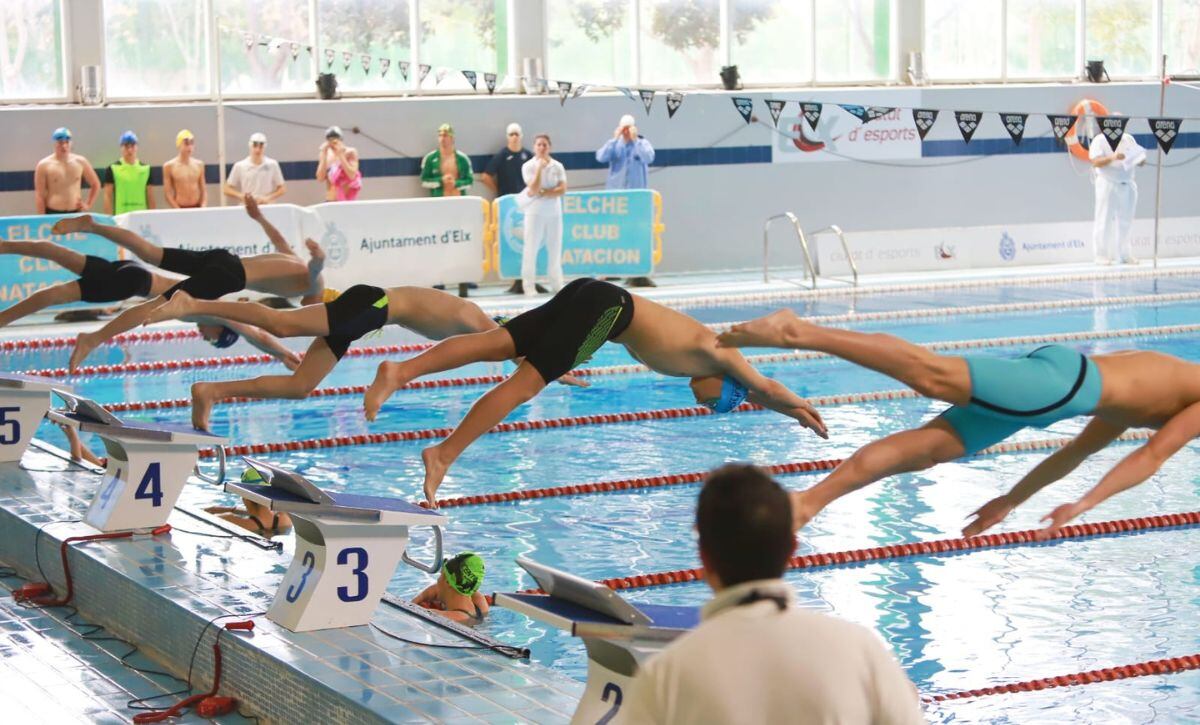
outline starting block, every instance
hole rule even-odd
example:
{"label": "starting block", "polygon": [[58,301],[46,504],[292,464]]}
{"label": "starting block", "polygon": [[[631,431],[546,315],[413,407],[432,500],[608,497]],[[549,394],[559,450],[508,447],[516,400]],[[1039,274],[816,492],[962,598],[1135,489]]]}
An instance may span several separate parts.
{"label": "starting block", "polygon": [[38,425],[51,406],[51,391],[55,389],[70,389],[58,381],[48,378],[8,373],[2,373],[0,377],[0,462],[19,461],[33,438]]}
{"label": "starting block", "polygon": [[495,603],[583,639],[588,653],[588,671],[586,688],[572,719],[572,723],[608,723],[619,713],[625,694],[643,662],[678,637],[699,624],[700,607],[632,604],[608,587],[538,563],[523,557],[517,557],[516,562],[530,573],[547,594],[496,593]]}
{"label": "starting block", "polygon": [[219,452],[226,439],[193,428],[147,423],[125,423],[94,401],[55,389],[55,393],[65,401],[67,410],[50,410],[46,415],[53,421],[87,433],[96,433],[104,443],[108,461],[100,488],[85,518],[86,523],[104,532],[158,527],[165,523],[198,459],[200,445],[214,445]]}
{"label": "starting block", "polygon": [[[369,623],[400,560],[430,574],[439,571],[442,561],[442,528],[448,520],[442,515],[398,499],[326,492],[299,475],[246,456],[243,460],[258,472],[268,484],[229,482],[224,490],[292,517],[296,541],[294,557],[266,617],[295,632],[362,625]],[[436,546],[435,561],[428,566],[412,559],[406,551],[410,526],[433,526]]]}

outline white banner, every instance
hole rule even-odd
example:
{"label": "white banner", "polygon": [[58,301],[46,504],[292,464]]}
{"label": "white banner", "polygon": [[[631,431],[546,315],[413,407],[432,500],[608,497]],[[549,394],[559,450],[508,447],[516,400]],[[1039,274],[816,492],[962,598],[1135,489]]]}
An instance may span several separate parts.
{"label": "white banner", "polygon": [[863,122],[834,103],[824,103],[815,131],[800,111],[800,106],[792,101],[787,104],[779,121],[772,161],[777,163],[820,162],[855,160],[920,159],[922,152],[921,138],[915,126],[910,108],[918,103],[918,93],[866,94],[861,102],[887,99],[887,106],[870,106],[872,120]]}
{"label": "white banner", "polygon": [[[116,217],[116,223],[160,246],[199,251],[223,247],[240,256],[249,256],[274,252],[274,248],[258,223],[248,217],[243,206],[231,206],[194,209],[165,209],[130,212]],[[303,243],[306,218],[310,213],[305,207],[289,204],[274,204],[261,207],[265,218],[277,228],[301,256],[307,260],[308,255]]]}

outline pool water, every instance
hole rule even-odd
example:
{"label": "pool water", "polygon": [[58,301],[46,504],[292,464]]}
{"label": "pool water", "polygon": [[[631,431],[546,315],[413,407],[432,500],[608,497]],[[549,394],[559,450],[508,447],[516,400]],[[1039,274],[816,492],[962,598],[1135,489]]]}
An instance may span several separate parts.
{"label": "pool water", "polygon": [[[787,574],[803,604],[869,626],[883,637],[923,694],[969,689],[1200,651],[1200,530],[1172,530]],[[941,402],[909,399],[824,407],[831,440],[823,441],[787,418],[764,412],[484,435],[446,477],[442,497],[706,470],[728,461],[746,460],[762,464],[843,457],[875,438],[919,424],[945,407]],[[699,566],[691,520],[698,486],[684,485],[617,493],[451,508],[446,550],[474,550],[486,558],[488,592],[534,586],[512,560],[519,554],[595,579]],[[968,513],[1008,488],[1046,454],[1025,452],[972,458],[917,474],[897,476],[834,503],[799,537],[798,553],[823,552],[957,536]],[[372,424],[363,419],[358,395],[217,406],[213,430],[243,444],[454,426],[485,387],[400,391]],[[934,720],[1172,722],[1200,716],[1200,673],[1184,674],[932,705]],[[1200,319],[1200,301],[878,321],[845,325],[926,342],[1191,324]],[[814,300],[792,305],[800,314],[816,316],[1018,302],[1200,292],[1200,279],[1172,278],[1045,285],[1001,285],[930,294],[875,294]],[[419,499],[422,476],[419,441],[301,451],[263,456],[334,490]],[[695,405],[685,381],[644,373],[593,378],[588,390],[554,385],[508,420],[531,420]],[[1116,497],[1083,518],[1094,521],[1200,509],[1200,449],[1186,448],[1136,491]],[[79,391],[104,403],[186,397],[191,382],[281,373],[279,365],[247,365],[212,369],[72,379]],[[760,369],[807,397],[899,388],[897,382],[838,360],[764,364]],[[483,628],[498,639],[532,647],[534,659],[582,679],[587,665],[580,642],[499,608]],[[1089,488],[1134,445],[1117,443],[1013,513],[1000,530],[1034,528],[1042,515]],[[100,348],[91,363],[209,357],[214,351],[199,341]],[[1088,353],[1139,347],[1200,360],[1200,333],[1126,339],[1100,339],[1076,345]],[[703,583],[628,591],[632,601],[699,605],[711,595]],[[322,386],[369,383],[380,357],[347,357]],[[68,350],[41,350],[5,356],[6,369],[31,370],[65,366]],[[688,311],[705,322],[729,322],[764,314],[776,306],[703,306]],[[412,596],[429,578],[403,566],[389,586],[397,596]],[[195,485],[184,490],[184,506],[233,502],[217,489]],[[1078,432],[1080,420],[1018,434],[1017,441],[1053,438]],[[633,362],[621,347],[607,344],[588,365],[599,366]],[[513,366],[489,363],[445,373],[451,377],[509,372]],[[183,408],[124,416],[184,423],[190,410]],[[820,473],[780,477],[787,487],[809,487]],[[412,341],[407,333],[390,331],[362,345]],[[39,435],[61,446],[61,433],[44,423]],[[1013,356],[1029,348],[1000,346],[979,351]]]}

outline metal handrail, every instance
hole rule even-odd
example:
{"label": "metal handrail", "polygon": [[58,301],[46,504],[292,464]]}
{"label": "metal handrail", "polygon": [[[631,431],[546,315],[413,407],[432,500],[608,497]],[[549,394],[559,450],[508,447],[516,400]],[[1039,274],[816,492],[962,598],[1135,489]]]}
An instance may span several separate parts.
{"label": "metal handrail", "polygon": [[219,467],[217,475],[214,477],[206,474],[201,470],[198,460],[194,467],[194,474],[203,482],[215,485],[220,485],[224,483],[226,471],[226,457],[223,445],[217,445],[213,447],[217,453]]}
{"label": "metal handrail", "polygon": [[786,218],[791,222],[798,236],[811,281],[812,288],[817,289],[817,277],[807,239],[796,215],[789,211],[769,217],[764,223],[763,242],[763,278],[765,283],[769,281],[769,260],[768,253],[769,229],[773,221]]}
{"label": "metal handrail", "polygon": [[814,236],[828,231],[833,233],[838,237],[852,272],[853,278],[853,286],[858,286],[858,272],[856,263],[850,251],[844,234],[841,228],[837,225],[832,225],[813,232]]}

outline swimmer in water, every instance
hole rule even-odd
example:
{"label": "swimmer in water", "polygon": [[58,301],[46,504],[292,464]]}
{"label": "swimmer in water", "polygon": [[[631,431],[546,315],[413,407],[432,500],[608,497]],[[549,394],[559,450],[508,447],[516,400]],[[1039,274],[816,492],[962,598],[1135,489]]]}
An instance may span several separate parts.
{"label": "swimmer in water", "polygon": [[1038,464],[1007,493],[981,506],[963,531],[965,537],[980,534],[1003,520],[1015,508],[1039,490],[1069,474],[1089,456],[1102,450],[1129,428],[1151,428],[1157,431],[1147,442],[1127,455],[1078,501],[1059,506],[1041,520],[1049,523],[1038,535],[1046,539],[1070,521],[1110,497],[1144,482],[1180,449],[1200,433],[1200,366],[1169,355],[1144,350],[1087,356],[1061,345],[1046,345],[1016,359],[987,356],[943,356],[888,334],[871,334],[823,327],[802,320],[791,310],[783,310],[737,326],[718,337],[722,347],[779,347],[824,352],[892,377],[924,396],[953,404],[948,410],[919,428],[897,433],[862,447],[816,486],[791,494],[795,527],[800,528],[832,501],[887,476],[926,469],[986,449],[1028,426],[1041,428],[1074,416],[1092,417],[1076,438]]}
{"label": "swimmer in water", "polygon": [[[133,261],[109,261],[102,258],[83,254],[49,241],[0,241],[0,254],[17,254],[51,261],[79,276],[77,280],[56,284],[36,291],[23,300],[0,312],[0,328],[50,306],[78,302],[101,303],[122,301],[135,297],[158,297],[177,285],[178,281],[155,273]],[[254,326],[217,321],[199,324],[202,336],[214,341],[228,329],[233,334],[243,336],[257,348],[277,358],[292,369],[299,365],[299,357],[285,347],[273,336]]]}
{"label": "swimmer in water", "polygon": [[[188,277],[151,299],[126,311],[97,331],[78,335],[68,366],[74,372],[97,346],[117,335],[145,323],[152,313],[180,290],[200,299],[213,299],[246,289],[284,297],[300,297],[305,304],[321,301],[324,286],[321,274],[325,260],[325,254],[314,240],[305,240],[312,259],[307,264],[299,257],[284,237],[263,215],[253,197],[246,194],[245,206],[248,216],[258,222],[274,246],[276,252],[242,258],[223,249],[213,249],[200,252],[168,247],[161,247],[126,229],[97,223],[89,214],[60,220],[51,228],[54,234],[93,233],[106,238],[152,265]],[[219,349],[229,347],[237,341],[239,333],[219,320],[199,320],[202,334]]]}
{"label": "swimmer in water", "polygon": [[479,591],[483,581],[485,570],[483,559],[475,553],[464,552],[444,562],[437,581],[425,589],[412,600],[416,604],[430,609],[447,618],[460,623],[475,625],[481,623],[489,612],[489,605],[485,596]]}
{"label": "swimmer in water", "polygon": [[382,363],[363,400],[367,418],[373,421],[392,392],[421,376],[477,362],[524,358],[513,375],[480,398],[449,437],[422,452],[425,469],[424,491],[429,505],[436,505],[436,493],[449,467],[474,440],[503,420],[512,410],[536,396],[546,385],[587,360],[608,339],[624,345],[632,356],[653,370],[669,376],[690,378],[695,400],[722,414],[748,400],[793,418],[823,437],[828,435],[816,409],[781,384],[762,375],[736,350],[717,348],[715,333],[695,319],[603,281],[585,278],[572,281],[546,303],[513,318],[500,329],[450,338],[406,361]]}
{"label": "swimmer in water", "polygon": [[[293,525],[289,515],[283,512],[272,511],[269,507],[243,498],[241,508],[235,507],[215,506],[204,509],[207,513],[218,515],[221,519],[266,538],[270,538],[290,532]],[[255,468],[248,468],[243,471],[241,481],[247,483],[262,484],[266,482]]]}

